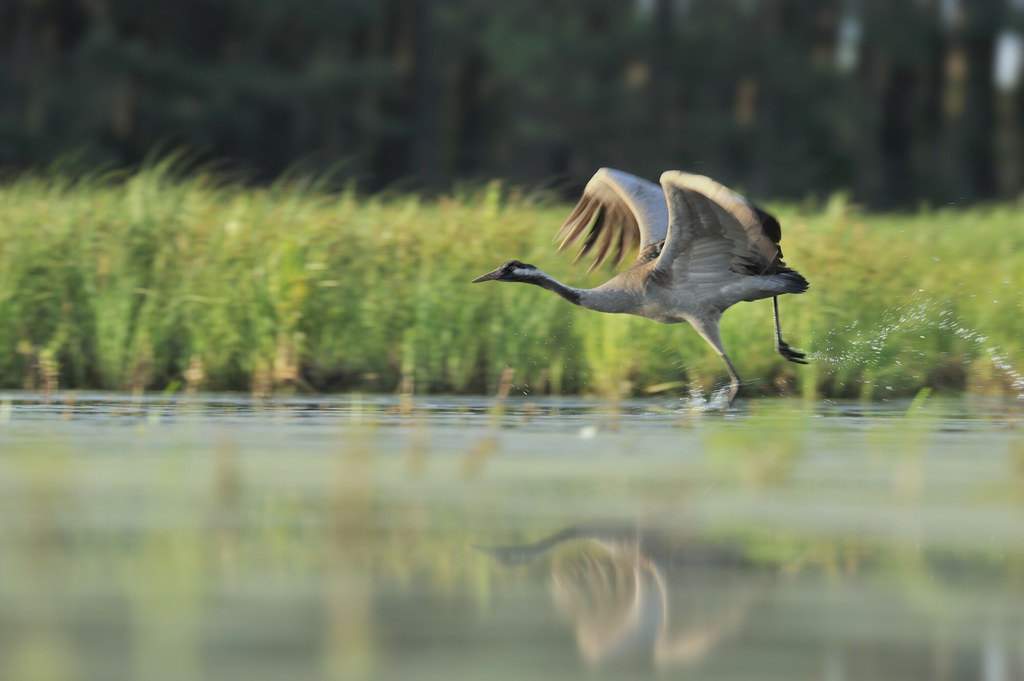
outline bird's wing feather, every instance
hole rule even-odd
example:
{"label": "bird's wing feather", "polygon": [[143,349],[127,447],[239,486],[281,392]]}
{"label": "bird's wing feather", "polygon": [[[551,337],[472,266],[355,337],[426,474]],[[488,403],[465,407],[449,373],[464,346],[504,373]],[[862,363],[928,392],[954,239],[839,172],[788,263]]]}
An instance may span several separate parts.
{"label": "bird's wing feather", "polygon": [[725,186],[706,177],[675,171],[666,171],[660,178],[666,195],[669,214],[669,228],[666,242],[656,266],[657,272],[677,278],[681,277],[692,284],[724,282],[730,274],[769,275],[778,272],[783,266],[778,242],[782,234],[777,220]]}
{"label": "bird's wing feather", "polygon": [[632,174],[609,168],[601,168],[589,181],[581,198],[557,234],[556,239],[561,239],[560,251],[579,239],[589,227],[576,261],[594,250],[594,261],[590,268],[592,270],[610,258],[610,263],[616,266],[638,241],[640,253],[649,245],[665,239],[668,231],[669,212],[662,187]]}

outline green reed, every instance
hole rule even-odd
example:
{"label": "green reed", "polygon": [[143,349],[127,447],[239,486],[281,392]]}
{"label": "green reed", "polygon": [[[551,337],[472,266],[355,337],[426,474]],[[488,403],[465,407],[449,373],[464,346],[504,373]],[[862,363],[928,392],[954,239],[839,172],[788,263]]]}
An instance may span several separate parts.
{"label": "green reed", "polygon": [[[587,274],[566,255],[558,256],[550,240],[570,206],[494,184],[431,201],[411,194],[364,197],[291,176],[265,188],[253,188],[204,170],[180,172],[180,161],[172,157],[132,172],[80,175],[52,171],[14,177],[0,188],[0,387],[160,389],[184,383],[191,388],[257,390],[345,390],[479,393],[494,391],[507,367],[513,368],[513,392],[639,394],[658,385],[710,387],[725,375],[719,359],[690,328],[583,311],[538,288],[499,284],[469,285],[470,279],[513,257],[532,263],[572,285],[598,284],[609,272]],[[838,195],[823,207],[771,205],[783,224],[785,259],[812,282],[808,294],[781,299],[785,336],[813,360],[806,368],[787,363],[773,351],[770,301],[739,305],[724,316],[723,339],[752,394],[791,393],[871,397],[911,395],[923,388],[1019,393],[1024,277],[1024,232],[1019,227],[1019,204],[921,210],[907,215],[865,215]]]}

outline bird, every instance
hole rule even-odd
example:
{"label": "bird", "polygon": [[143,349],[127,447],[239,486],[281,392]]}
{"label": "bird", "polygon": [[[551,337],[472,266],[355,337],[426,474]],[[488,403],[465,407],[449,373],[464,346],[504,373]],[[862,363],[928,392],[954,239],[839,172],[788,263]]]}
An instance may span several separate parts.
{"label": "bird", "polygon": [[514,259],[473,280],[529,283],[547,289],[578,306],[599,312],[632,314],[665,324],[688,322],[724,361],[730,379],[726,408],[732,405],[743,383],[721,341],[720,322],[724,310],[739,302],[772,298],[776,352],[792,363],[807,364],[806,354],[783,341],[780,327],[778,295],[804,293],[810,285],[802,275],[784,264],[780,247],[781,227],[777,219],[727,187],[706,176],[673,170],[663,172],[658,184],[622,170],[601,167],[588,182],[578,202],[557,233],[560,252],[584,236],[575,263],[592,253],[591,271],[606,261],[615,267],[637,245],[636,262],[601,285],[590,289],[568,286],[530,264]]}

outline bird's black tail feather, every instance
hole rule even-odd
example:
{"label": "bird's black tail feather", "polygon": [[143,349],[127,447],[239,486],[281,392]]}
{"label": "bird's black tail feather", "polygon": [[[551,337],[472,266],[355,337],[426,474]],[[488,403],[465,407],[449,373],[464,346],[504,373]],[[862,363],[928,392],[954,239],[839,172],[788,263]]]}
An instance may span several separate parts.
{"label": "bird's black tail feather", "polygon": [[796,294],[805,292],[809,287],[809,282],[800,274],[794,270],[787,270],[779,272],[772,276],[773,281],[780,285],[780,293],[792,293]]}

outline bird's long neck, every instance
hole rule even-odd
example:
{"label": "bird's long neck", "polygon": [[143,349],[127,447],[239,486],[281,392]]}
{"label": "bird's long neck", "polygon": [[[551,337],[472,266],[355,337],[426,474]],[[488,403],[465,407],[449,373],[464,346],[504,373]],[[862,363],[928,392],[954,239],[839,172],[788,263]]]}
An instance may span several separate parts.
{"label": "bird's long neck", "polygon": [[581,305],[585,290],[572,287],[564,284],[543,272],[537,270],[531,277],[521,280],[525,283],[530,283],[544,288],[553,292],[572,303],[577,305]]}
{"label": "bird's long neck", "polygon": [[572,303],[585,308],[601,312],[616,313],[628,311],[623,308],[624,300],[620,300],[621,296],[609,291],[605,291],[600,288],[594,289],[584,289],[572,287],[562,283],[540,270],[536,271],[530,278],[520,280],[526,283],[534,284],[551,291]]}

